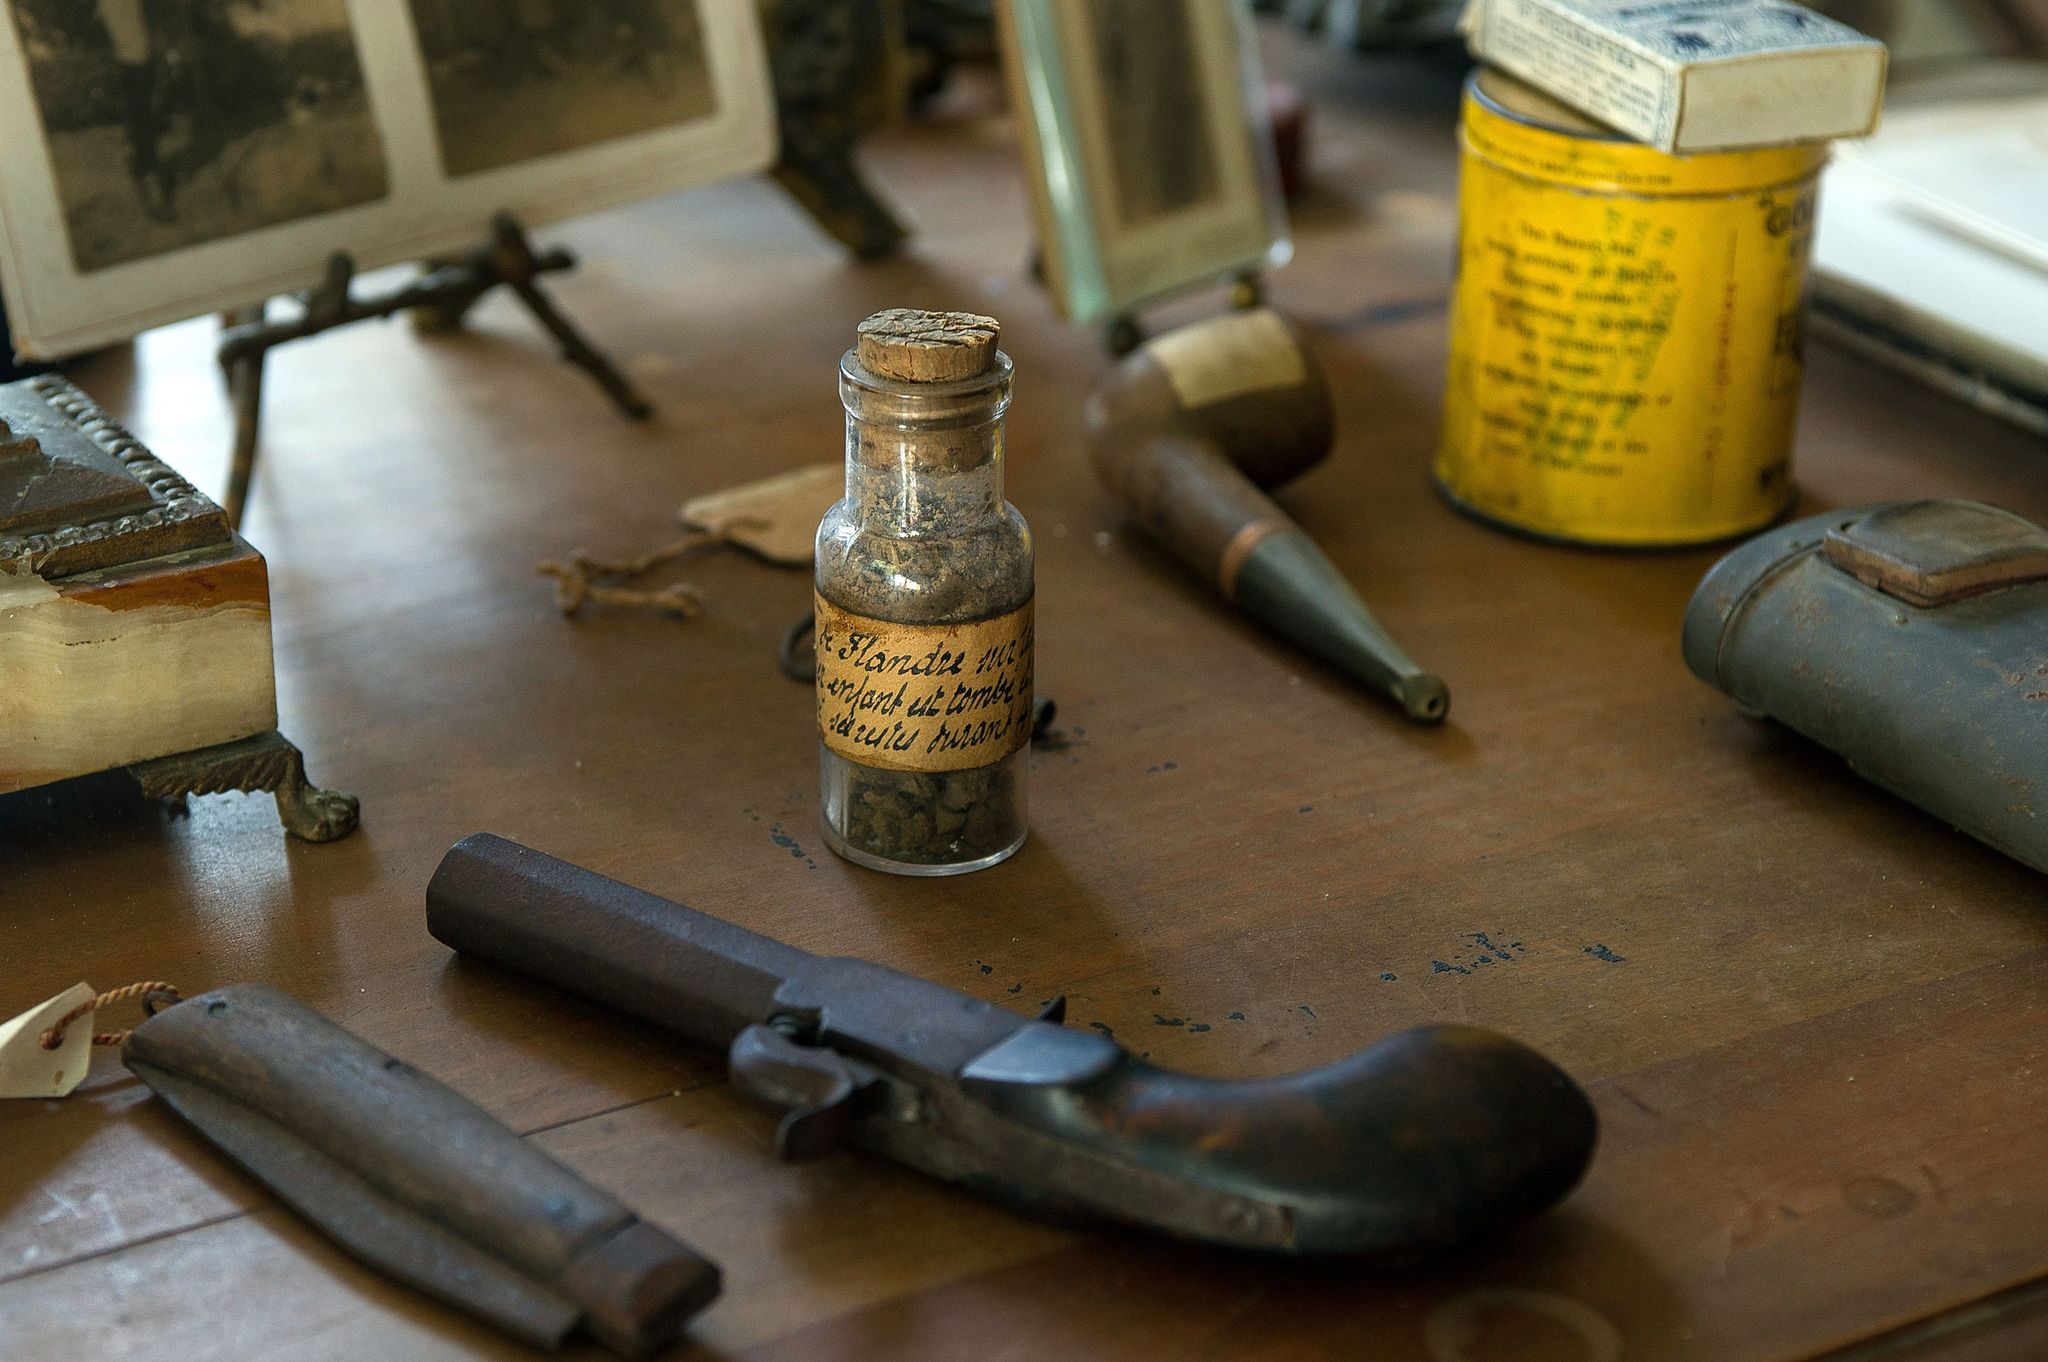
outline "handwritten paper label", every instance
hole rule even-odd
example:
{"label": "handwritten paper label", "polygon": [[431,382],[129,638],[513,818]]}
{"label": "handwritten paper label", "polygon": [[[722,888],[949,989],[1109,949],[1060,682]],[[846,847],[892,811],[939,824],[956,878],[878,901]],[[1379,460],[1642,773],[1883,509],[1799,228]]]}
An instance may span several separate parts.
{"label": "handwritten paper label", "polygon": [[56,1051],[41,1048],[41,1034],[79,1004],[91,1004],[97,995],[89,985],[82,983],[0,1025],[0,1098],[54,1098],[69,1095],[84,1078],[89,1068],[93,1017],[90,1013],[69,1025]]}
{"label": "handwritten paper label", "polygon": [[1033,691],[1033,618],[1031,602],[1003,616],[957,625],[907,625],[877,620],[841,610],[819,597],[816,602],[817,699],[820,734],[828,749],[854,763],[884,769],[927,772],[962,770],[992,764],[1025,746],[1031,732]]}
{"label": "handwritten paper label", "polygon": [[1162,368],[1183,407],[1193,409],[1256,391],[1293,387],[1307,380],[1306,360],[1299,345],[1275,313],[1261,308],[1161,335],[1147,346],[1147,351]]}

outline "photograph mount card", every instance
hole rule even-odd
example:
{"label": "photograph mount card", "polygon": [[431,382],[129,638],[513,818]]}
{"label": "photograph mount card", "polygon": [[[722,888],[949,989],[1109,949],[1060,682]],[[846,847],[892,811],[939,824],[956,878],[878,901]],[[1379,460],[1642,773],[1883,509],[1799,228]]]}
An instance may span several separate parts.
{"label": "photograph mount card", "polygon": [[316,283],[336,252],[367,269],[476,245],[501,211],[534,225],[764,168],[775,154],[775,113],[757,14],[745,0],[345,0],[0,0],[0,222],[0,286],[20,353],[54,358],[207,312],[230,309]]}
{"label": "photograph mount card", "polygon": [[997,13],[1009,87],[1019,115],[1026,176],[1039,226],[1046,283],[1065,315],[1080,323],[1094,322],[1183,289],[1285,263],[1290,250],[1249,9],[1239,0],[1002,0]]}

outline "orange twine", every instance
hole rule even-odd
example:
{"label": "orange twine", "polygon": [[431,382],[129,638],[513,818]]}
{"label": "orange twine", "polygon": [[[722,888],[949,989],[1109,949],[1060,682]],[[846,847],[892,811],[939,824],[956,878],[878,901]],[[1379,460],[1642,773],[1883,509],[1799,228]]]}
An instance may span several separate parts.
{"label": "orange twine", "polygon": [[[60,1047],[66,1028],[81,1018],[116,1003],[139,997],[145,1000],[145,1011],[151,1016],[162,1006],[168,1006],[183,1000],[182,996],[173,985],[159,981],[137,983],[100,994],[93,1000],[78,1005],[61,1017],[41,1034],[40,1043],[43,1050],[54,1051]],[[132,1034],[132,1030],[95,1033],[91,1041],[94,1046],[118,1047]]]}

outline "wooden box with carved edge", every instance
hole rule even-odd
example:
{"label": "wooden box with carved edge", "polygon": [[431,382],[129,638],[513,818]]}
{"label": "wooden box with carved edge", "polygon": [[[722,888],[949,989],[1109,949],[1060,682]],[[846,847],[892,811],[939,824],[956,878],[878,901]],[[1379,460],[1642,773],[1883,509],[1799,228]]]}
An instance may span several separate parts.
{"label": "wooden box with carved edge", "polygon": [[0,387],[0,796],[81,775],[125,768],[152,798],[241,790],[273,792],[284,827],[307,841],[333,841],[356,826],[356,800],[307,784],[300,752],[277,732],[267,567],[261,554],[235,533],[222,510],[156,457],[80,391],[59,377],[44,376]]}

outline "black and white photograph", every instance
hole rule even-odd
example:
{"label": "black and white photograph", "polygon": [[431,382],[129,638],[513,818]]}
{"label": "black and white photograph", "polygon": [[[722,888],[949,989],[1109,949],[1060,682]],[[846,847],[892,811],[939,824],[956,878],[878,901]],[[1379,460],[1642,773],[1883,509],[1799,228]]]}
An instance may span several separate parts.
{"label": "black and white photograph", "polygon": [[458,177],[707,118],[716,108],[701,16],[695,0],[410,0],[427,72],[445,174]]}
{"label": "black and white photograph", "polygon": [[380,199],[389,189],[383,142],[369,106],[362,65],[345,0],[9,0],[54,173],[72,259],[83,273]]}
{"label": "black and white photograph", "polygon": [[1157,0],[1088,0],[1096,60],[1106,98],[1112,179],[1118,221],[1126,228],[1139,227],[1212,198],[1221,187],[1203,78],[1202,55],[1187,8],[1179,3],[1160,4]]}
{"label": "black and white photograph", "polygon": [[529,228],[766,168],[778,147],[775,101],[759,14],[749,0],[0,0],[0,277],[15,346],[26,357],[56,357],[168,323],[317,285],[338,252],[364,270],[473,250],[505,213]]}

